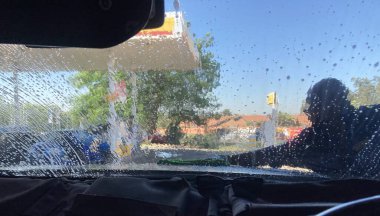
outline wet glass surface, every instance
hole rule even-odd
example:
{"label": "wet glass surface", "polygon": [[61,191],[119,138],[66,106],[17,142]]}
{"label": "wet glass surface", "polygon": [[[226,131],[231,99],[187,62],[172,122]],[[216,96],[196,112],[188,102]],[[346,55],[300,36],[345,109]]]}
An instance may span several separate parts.
{"label": "wet glass surface", "polygon": [[[85,169],[98,166],[104,169],[115,167],[132,170],[177,170],[192,171],[213,169],[219,172],[262,172],[282,168],[285,175],[293,175],[294,171],[340,178],[358,177],[378,179],[380,171],[379,165],[380,85],[379,66],[380,30],[377,26],[379,2],[375,1],[320,1],[316,2],[294,1],[290,2],[266,1],[181,1],[178,9],[172,1],[166,0],[167,15],[164,26],[158,29],[144,30],[130,40],[112,48],[102,50],[67,48],[41,49],[15,45],[0,45],[0,169],[30,169],[37,175],[52,175],[56,166],[78,175]],[[199,160],[215,160],[207,165]],[[223,169],[215,166],[223,160]],[[159,165],[163,160],[172,165]]]}

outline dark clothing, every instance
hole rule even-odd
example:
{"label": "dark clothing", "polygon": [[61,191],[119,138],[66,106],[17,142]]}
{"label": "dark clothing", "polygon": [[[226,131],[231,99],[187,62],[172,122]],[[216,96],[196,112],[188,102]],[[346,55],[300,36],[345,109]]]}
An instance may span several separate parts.
{"label": "dark clothing", "polygon": [[324,123],[314,124],[310,127],[303,130],[297,138],[279,146],[272,146],[252,152],[231,156],[229,160],[231,164],[236,164],[244,166],[254,166],[267,165],[275,167],[286,165],[309,168],[316,172],[324,174],[336,174],[341,175],[349,171],[351,166],[354,162],[361,151],[366,145],[370,146],[375,144],[367,144],[373,141],[372,136],[379,130],[380,122],[380,105],[375,105],[366,107],[363,106],[358,109],[350,108],[334,119],[329,123]]}

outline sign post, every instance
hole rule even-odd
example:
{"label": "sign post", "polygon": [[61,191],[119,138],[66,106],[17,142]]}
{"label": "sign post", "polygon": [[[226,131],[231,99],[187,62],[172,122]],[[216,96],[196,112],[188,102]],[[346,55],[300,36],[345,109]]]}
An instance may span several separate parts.
{"label": "sign post", "polygon": [[268,146],[275,145],[276,143],[276,129],[277,125],[278,111],[277,112],[278,106],[277,96],[276,92],[272,92],[268,94],[266,99],[267,105],[271,106],[272,110],[272,112],[270,116],[269,117],[269,121],[265,122],[263,126],[264,126],[264,132],[263,136],[264,146]]}

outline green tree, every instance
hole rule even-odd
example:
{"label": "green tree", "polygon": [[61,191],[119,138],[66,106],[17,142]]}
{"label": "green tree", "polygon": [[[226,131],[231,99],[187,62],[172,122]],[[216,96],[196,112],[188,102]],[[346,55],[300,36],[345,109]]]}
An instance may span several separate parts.
{"label": "green tree", "polygon": [[28,104],[24,104],[23,109],[25,114],[27,126],[34,131],[45,131],[48,127],[48,110],[43,106],[38,104],[26,103]]}
{"label": "green tree", "polygon": [[[197,124],[204,124],[206,120],[210,115],[218,106],[216,98],[213,94],[213,90],[219,85],[220,69],[220,65],[215,59],[214,55],[210,50],[214,43],[214,39],[209,33],[204,38],[196,39],[196,43],[199,54],[202,67],[198,70],[181,72],[173,71],[149,71],[136,73],[137,79],[137,111],[139,124],[150,133],[155,131],[158,123],[166,126],[168,135],[173,137],[172,143],[179,143],[180,133],[181,130],[179,126],[181,122],[193,122]],[[73,99],[73,114],[75,123],[84,122],[91,124],[101,124],[106,122],[109,111],[109,105],[107,101],[108,90],[109,84],[108,73],[104,71],[81,71],[72,77],[71,82],[73,86],[85,92],[79,96]],[[127,121],[131,114],[132,100],[129,97],[125,103],[116,103],[116,112],[123,120]],[[122,72],[117,72],[114,80],[129,80],[130,74]],[[131,85],[127,84],[127,92],[131,92]]]}
{"label": "green tree", "polygon": [[305,99],[303,100],[302,101],[301,103],[300,114],[303,114],[306,108],[306,100]]}
{"label": "green tree", "polygon": [[192,122],[198,125],[205,124],[211,112],[220,106],[216,103],[216,98],[211,92],[219,85],[220,71],[220,64],[215,60],[215,56],[209,49],[213,47],[214,43],[214,39],[209,33],[203,38],[196,40],[196,44],[199,54],[202,67],[200,70],[183,73],[177,73],[178,78],[172,80],[176,81],[169,86],[173,88],[169,95],[171,99],[167,100],[166,109],[171,122],[167,129],[168,140],[178,144],[181,133],[174,137],[171,131],[178,131],[177,128],[179,127],[180,123],[185,121]]}
{"label": "green tree", "polygon": [[246,126],[251,127],[255,126],[255,122],[251,121],[245,121]]}
{"label": "green tree", "polygon": [[298,126],[299,124],[298,120],[297,122],[296,120],[293,116],[288,113],[282,112],[280,111],[278,115],[278,125],[281,126],[285,127],[290,126]]}
{"label": "green tree", "polygon": [[32,103],[27,103],[22,105],[25,121],[26,126],[27,126],[34,131],[38,131],[40,132],[49,130],[54,129],[65,129],[61,126],[65,126],[65,124],[62,124],[62,112],[60,108],[56,105],[50,104],[52,105],[44,105]]}
{"label": "green tree", "polygon": [[220,120],[222,116],[222,114],[218,112],[214,112],[216,113],[211,113],[209,117],[210,118],[217,120]]}
{"label": "green tree", "polygon": [[74,120],[73,113],[70,111],[66,111],[68,112],[61,112],[59,116],[60,120],[60,125],[61,129],[72,129],[80,127],[78,123],[75,123],[75,118]]}
{"label": "green tree", "polygon": [[84,120],[90,124],[103,124],[107,121],[108,109],[108,104],[106,98],[108,91],[108,74],[102,71],[82,71],[74,75],[75,76],[71,78],[71,82],[74,87],[78,89],[84,89],[88,91],[73,99],[73,108],[72,112],[75,124],[83,123]]}
{"label": "green tree", "polygon": [[231,116],[232,114],[233,113],[229,110],[231,109],[225,109],[220,113],[224,116]]}
{"label": "green tree", "polygon": [[0,126],[2,126],[2,127],[10,125],[12,120],[13,110],[14,110],[11,104],[10,104],[3,100],[0,100]]}
{"label": "green tree", "polygon": [[376,76],[375,75],[372,79],[366,78],[361,78],[355,77],[350,80],[353,82],[354,90],[349,92],[349,98],[353,106],[358,107],[364,105],[369,105],[376,104],[380,103],[380,77]]}

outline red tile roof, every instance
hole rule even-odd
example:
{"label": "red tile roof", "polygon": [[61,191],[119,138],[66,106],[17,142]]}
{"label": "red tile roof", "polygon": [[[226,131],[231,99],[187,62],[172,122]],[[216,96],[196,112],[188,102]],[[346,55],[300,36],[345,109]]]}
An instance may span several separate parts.
{"label": "red tile roof", "polygon": [[[244,115],[240,116],[236,115],[237,116],[224,116],[219,119],[209,119],[207,123],[207,127],[205,126],[198,126],[193,123],[181,123],[181,127],[184,133],[195,134],[201,134],[223,128],[245,128],[255,126],[251,123],[257,123],[267,121],[268,117],[265,115]],[[306,115],[300,114],[302,115],[292,115],[303,127],[311,125]]]}

